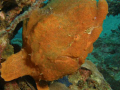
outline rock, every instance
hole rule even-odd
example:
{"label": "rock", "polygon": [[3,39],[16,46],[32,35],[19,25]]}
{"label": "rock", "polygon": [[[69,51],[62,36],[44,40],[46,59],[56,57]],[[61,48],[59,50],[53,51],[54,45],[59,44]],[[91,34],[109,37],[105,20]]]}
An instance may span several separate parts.
{"label": "rock", "polygon": [[112,90],[110,86],[105,80],[103,76],[98,70],[96,67],[91,61],[87,60],[85,62],[81,67],[78,72],[77,72],[72,75],[70,75],[68,79],[70,83],[71,81],[72,85],[70,85],[70,90]]}

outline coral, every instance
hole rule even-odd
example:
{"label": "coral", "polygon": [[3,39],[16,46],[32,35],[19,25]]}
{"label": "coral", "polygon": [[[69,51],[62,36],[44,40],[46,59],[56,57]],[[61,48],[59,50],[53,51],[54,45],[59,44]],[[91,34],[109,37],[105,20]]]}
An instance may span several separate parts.
{"label": "coral", "polygon": [[11,82],[9,84],[9,82],[4,85],[4,90],[20,90],[20,89],[17,83],[15,82],[17,81],[15,81]]}
{"label": "coral", "polygon": [[1,57],[4,50],[8,44],[8,39],[7,41],[8,35],[4,35],[4,36],[0,38],[0,64],[1,62],[2,57]]}
{"label": "coral", "polygon": [[70,83],[71,81],[72,85],[70,85],[70,90],[112,90],[108,83],[107,83],[102,75],[98,70],[95,65],[96,64],[94,64],[90,61],[89,60],[85,60],[85,62],[81,67],[78,72],[74,73],[73,75],[69,75],[68,79]]}
{"label": "coral", "polygon": [[63,84],[58,82],[53,82],[55,83],[50,84],[49,88],[50,86],[50,90],[68,90],[70,89]]}
{"label": "coral", "polygon": [[108,11],[109,11],[108,15],[113,15],[114,16],[120,14],[120,6],[119,8],[120,4],[120,0],[107,0],[109,8]]}
{"label": "coral", "polygon": [[120,37],[120,23],[119,21],[120,15],[114,16],[110,15],[109,17],[107,16],[106,20],[104,20],[103,26],[103,30],[100,36],[96,41],[93,46],[94,46],[94,48],[92,52],[92,53],[89,54],[87,58],[88,59],[95,63],[97,67],[104,76],[107,81],[111,86],[113,90],[119,90],[120,88],[120,87],[116,87],[120,84],[119,80],[120,82],[120,62],[119,64],[120,60],[120,41],[119,43]]}
{"label": "coral", "polygon": [[[5,30],[1,31],[0,32],[0,37],[1,37],[5,34],[12,33],[15,29],[18,23],[28,18],[29,18],[30,15],[32,10],[36,9],[34,8],[42,7],[44,4],[43,4],[45,0],[7,0],[3,1],[0,1],[0,10],[1,8],[3,13],[4,12],[5,19],[4,22],[1,23],[6,25],[4,25]],[[23,9],[29,5],[32,5],[30,6],[29,6],[28,10],[27,10],[23,13],[20,14],[20,13],[22,10]],[[4,27],[1,25],[0,25],[0,26]],[[46,2],[47,2],[46,0],[45,4]]]}
{"label": "coral", "polygon": [[[47,4],[47,5],[40,9],[37,9],[31,12],[32,13],[28,22],[27,27],[26,26],[26,22],[24,22],[23,35],[23,49],[19,52],[10,56],[6,61],[2,63],[1,76],[5,81],[9,81],[14,79],[25,75],[29,75],[33,77],[37,83],[37,87],[39,90],[43,90],[43,88],[38,85],[38,81],[43,80],[51,81],[54,80],[58,79],[66,75],[71,74],[77,71],[80,66],[84,63],[84,61],[87,56],[87,54],[91,52],[93,48],[93,43],[98,37],[102,30],[102,24],[108,11],[108,7],[106,1],[104,0],[99,0],[98,5],[96,4],[96,0],[52,0],[52,1]],[[91,27],[95,27],[97,28],[93,28],[91,34],[88,34],[84,32]],[[48,85],[44,89],[48,90]]]}
{"label": "coral", "polygon": [[36,2],[32,4],[28,11],[26,11],[22,14],[16,17],[10,25],[6,30],[6,31],[10,33],[11,32],[14,30],[18,23],[24,20],[29,17],[32,11],[33,10],[38,7],[40,6],[40,4],[45,0],[37,0]]}
{"label": "coral", "polygon": [[0,0],[0,11],[2,9],[3,5],[2,5],[4,1],[2,0]]}
{"label": "coral", "polygon": [[72,83],[71,84],[68,80],[68,75],[64,76],[64,77],[57,80],[55,80],[55,82],[59,82],[67,86],[68,88]]}
{"label": "coral", "polygon": [[12,45],[8,44],[7,45],[4,50],[3,49],[2,56],[1,55],[2,59],[6,59],[13,54],[14,54],[14,50]]}
{"label": "coral", "polygon": [[[33,85],[33,83],[31,83],[31,82],[34,82],[34,80],[30,77],[25,76],[25,77],[21,77],[16,80],[12,80],[13,81],[5,82],[3,80],[0,80],[0,90],[36,90],[36,88],[35,85]],[[3,85],[1,86],[2,83]],[[32,81],[30,82],[30,81]],[[1,78],[0,78],[1,79]],[[29,79],[29,80],[28,80]]]}

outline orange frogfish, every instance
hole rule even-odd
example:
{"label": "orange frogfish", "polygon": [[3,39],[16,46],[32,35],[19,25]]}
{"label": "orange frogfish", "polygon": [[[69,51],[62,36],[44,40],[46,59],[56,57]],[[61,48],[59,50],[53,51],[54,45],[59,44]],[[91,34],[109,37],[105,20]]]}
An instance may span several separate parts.
{"label": "orange frogfish", "polygon": [[102,24],[108,12],[108,6],[106,0],[100,0],[97,4],[96,0],[51,0],[47,5],[42,8],[37,9],[33,11],[27,24],[24,21],[23,38],[23,47],[20,52],[19,52],[8,57],[6,61],[2,63],[1,76],[5,81],[9,81],[25,75],[29,75],[33,77],[37,83],[39,80],[43,80],[50,81],[55,80],[67,75],[71,74],[77,71],[84,62],[87,55],[91,52],[93,48],[93,44],[99,36],[102,30]]}

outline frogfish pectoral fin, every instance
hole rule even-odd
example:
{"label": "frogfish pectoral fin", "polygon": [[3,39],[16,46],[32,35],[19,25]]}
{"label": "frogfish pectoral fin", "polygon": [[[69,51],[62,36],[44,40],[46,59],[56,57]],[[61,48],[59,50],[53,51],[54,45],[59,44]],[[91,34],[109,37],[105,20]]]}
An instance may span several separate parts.
{"label": "frogfish pectoral fin", "polygon": [[21,77],[25,75],[31,75],[33,69],[31,69],[32,67],[26,64],[28,63],[26,63],[27,53],[23,50],[21,50],[21,51],[17,53],[12,55],[9,57],[8,58],[6,61],[1,64],[2,65],[1,72],[1,76],[5,81],[9,81],[15,79],[19,77]]}

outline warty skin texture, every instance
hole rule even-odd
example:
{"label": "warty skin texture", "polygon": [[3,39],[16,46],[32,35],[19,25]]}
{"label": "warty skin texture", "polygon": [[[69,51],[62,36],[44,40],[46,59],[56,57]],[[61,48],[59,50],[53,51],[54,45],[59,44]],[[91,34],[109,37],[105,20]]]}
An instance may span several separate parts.
{"label": "warty skin texture", "polygon": [[78,70],[82,63],[83,64],[85,59],[87,56],[87,54],[91,52],[93,48],[93,44],[98,37],[102,30],[102,24],[107,14],[108,10],[108,6],[106,1],[104,0],[99,0],[98,5],[97,7],[96,2],[96,0],[52,0],[51,2],[42,9],[37,9],[33,11],[28,22],[26,27],[26,22],[24,22],[23,41],[23,47],[20,52],[17,53],[12,55],[3,63],[2,64],[1,76],[3,77],[5,81],[9,81],[25,75],[29,75],[33,77],[37,83],[40,80],[45,80],[50,81],[58,79],[66,75],[72,74],[73,73]]}

